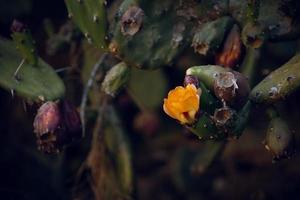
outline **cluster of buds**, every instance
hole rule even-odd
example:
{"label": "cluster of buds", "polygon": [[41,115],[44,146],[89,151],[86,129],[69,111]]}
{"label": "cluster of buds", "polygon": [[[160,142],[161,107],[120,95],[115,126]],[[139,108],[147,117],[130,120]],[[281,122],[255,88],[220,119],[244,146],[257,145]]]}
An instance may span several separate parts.
{"label": "cluster of buds", "polygon": [[[247,78],[238,72],[218,66],[206,65],[208,66],[198,66],[188,69],[184,81],[184,87],[179,86],[169,92],[168,97],[164,99],[163,109],[169,116],[177,120],[200,138],[203,139],[223,139],[228,137],[237,138],[239,137],[246,123],[245,119],[249,113],[250,108],[249,104],[246,104],[250,90],[249,84]],[[200,107],[200,101],[201,103],[201,110]]]}
{"label": "cluster of buds", "polygon": [[75,140],[80,139],[82,136],[81,122],[79,114],[73,104],[66,100],[63,100],[59,102],[55,102],[49,101],[45,103],[38,109],[37,114],[34,120],[34,131],[36,135],[37,139],[38,149],[46,153],[59,153],[63,147],[69,144]]}

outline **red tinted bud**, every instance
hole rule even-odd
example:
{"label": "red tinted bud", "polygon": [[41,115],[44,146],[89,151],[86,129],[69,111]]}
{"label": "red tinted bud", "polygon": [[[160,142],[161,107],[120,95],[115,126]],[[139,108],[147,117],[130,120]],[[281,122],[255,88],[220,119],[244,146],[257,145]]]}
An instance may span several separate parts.
{"label": "red tinted bud", "polygon": [[58,153],[60,150],[61,138],[62,130],[63,132],[61,125],[61,116],[59,108],[56,102],[46,102],[39,108],[36,117],[35,116],[33,127],[34,125],[34,131],[36,135],[39,150],[40,150],[46,153]]}
{"label": "red tinted bud", "polygon": [[216,61],[215,61],[217,65],[220,65],[224,67],[233,68],[239,61],[241,56],[242,50],[242,43],[240,33],[240,31],[237,25],[234,25],[225,41],[223,49],[220,53],[216,55]]}
{"label": "red tinted bud", "polygon": [[63,101],[59,103],[51,102],[47,102],[42,105],[38,110],[37,114],[34,120],[34,131],[36,134],[38,146],[39,150],[40,150],[46,153],[59,153],[65,145],[69,144],[76,139],[81,138],[81,122],[79,114],[76,109],[74,105],[69,102],[65,100],[61,100]]}
{"label": "red tinted bud", "polygon": [[11,26],[11,32],[24,32],[27,28],[27,26],[21,22],[17,20],[14,20]]}
{"label": "red tinted bud", "polygon": [[57,104],[53,102],[45,102],[38,110],[38,112],[34,120],[34,132],[41,135],[49,132],[53,132],[59,127],[61,119],[59,108]]}
{"label": "red tinted bud", "polygon": [[196,89],[197,88],[199,87],[199,83],[198,78],[192,75],[186,75],[184,79],[184,86],[187,86],[189,84],[195,85]]}
{"label": "red tinted bud", "polygon": [[80,116],[75,106],[70,102],[66,100],[63,100],[61,103],[61,111],[63,118],[64,125],[66,128],[67,134],[70,140],[71,140],[70,142],[75,139],[80,138],[82,135],[82,126]]}

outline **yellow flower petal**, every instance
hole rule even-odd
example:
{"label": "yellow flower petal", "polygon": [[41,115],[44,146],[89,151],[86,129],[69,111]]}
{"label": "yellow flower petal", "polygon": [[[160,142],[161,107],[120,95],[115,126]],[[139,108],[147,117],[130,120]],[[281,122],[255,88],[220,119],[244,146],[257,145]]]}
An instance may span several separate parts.
{"label": "yellow flower petal", "polygon": [[189,83],[186,87],[178,86],[174,89],[170,91],[169,90],[168,97],[164,99],[164,103],[163,108],[165,113],[171,117],[180,121],[181,123],[186,124],[190,124],[194,122],[195,120],[195,116],[198,110],[199,111],[201,90],[197,90],[197,89],[194,85],[190,84]]}

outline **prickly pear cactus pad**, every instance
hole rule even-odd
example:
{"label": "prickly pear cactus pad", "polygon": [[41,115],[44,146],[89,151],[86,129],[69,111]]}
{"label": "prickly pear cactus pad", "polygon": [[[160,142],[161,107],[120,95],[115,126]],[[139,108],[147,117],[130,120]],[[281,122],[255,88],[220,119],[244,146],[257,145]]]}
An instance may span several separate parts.
{"label": "prickly pear cactus pad", "polygon": [[41,59],[39,58],[36,67],[24,61],[22,65],[16,76],[14,75],[18,67],[21,63],[23,59],[15,47],[14,42],[0,38],[0,86],[11,91],[15,91],[19,95],[26,98],[34,101],[45,100],[54,100],[59,99],[64,96],[65,91],[65,87],[62,81],[58,76],[51,66],[50,66]]}
{"label": "prickly pear cactus pad", "polygon": [[149,1],[143,0],[130,3],[128,0],[123,2],[119,11],[113,39],[110,45],[110,51],[118,55],[131,65],[144,69],[155,69],[170,64],[177,55],[189,44],[190,38],[191,22],[182,16],[178,15],[178,10],[180,10],[181,4],[179,0],[173,1],[169,0],[161,1]]}
{"label": "prickly pear cactus pad", "polygon": [[65,0],[66,5],[69,13],[69,17],[75,22],[89,42],[94,44],[98,47],[102,49],[106,47],[106,9],[105,11],[106,0]]}

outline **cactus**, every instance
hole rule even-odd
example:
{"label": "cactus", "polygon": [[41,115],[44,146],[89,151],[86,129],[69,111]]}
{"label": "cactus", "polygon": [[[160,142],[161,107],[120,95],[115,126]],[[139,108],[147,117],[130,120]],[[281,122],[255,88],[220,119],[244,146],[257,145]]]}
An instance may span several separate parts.
{"label": "cactus", "polygon": [[114,108],[112,107],[108,107],[106,112],[110,113],[108,117],[104,120],[106,124],[104,128],[105,134],[104,139],[105,137],[105,142],[108,150],[112,157],[116,166],[115,167],[117,172],[118,184],[120,185],[120,189],[122,194],[127,196],[131,194],[133,189],[133,181],[132,160],[131,155],[130,144],[127,138],[127,136],[122,127],[122,125],[118,117]]}
{"label": "cactus", "polygon": [[[144,69],[155,69],[170,64],[173,60],[188,44],[188,34],[191,27],[189,22],[182,17],[176,15],[176,8],[179,1],[165,1],[158,7],[156,1],[127,1],[129,0],[123,2],[118,13],[118,17],[110,47],[110,51],[117,54],[132,66]],[[126,34],[124,26],[131,26],[131,29],[136,29],[136,31]],[[132,16],[127,16],[130,11]],[[133,24],[130,25],[131,20]]]}
{"label": "cactus", "polygon": [[[90,132],[94,132],[91,141],[84,145],[84,151],[91,143],[91,150],[83,167],[90,172],[89,183],[95,199],[131,199],[135,188],[133,175],[140,159],[134,160],[133,156],[152,154],[159,162],[149,165],[159,168],[158,163],[169,167],[168,153],[156,149],[155,140],[159,140],[167,130],[171,130],[173,140],[171,146],[164,141],[162,146],[167,146],[166,151],[179,147],[179,154],[174,154],[175,165],[185,172],[197,173],[202,176],[218,155],[222,152],[227,140],[239,139],[250,125],[252,110],[264,115],[266,106],[276,107],[277,102],[285,103],[285,99],[300,87],[300,54],[298,53],[286,63],[287,57],[271,60],[274,42],[284,42],[300,39],[300,7],[295,0],[249,0],[245,1],[231,0],[152,0],[117,0],[113,1],[99,0],[65,0],[69,18],[64,28],[53,35],[55,28],[49,25],[45,29],[49,38],[46,47],[39,52],[46,53],[51,61],[70,65],[69,70],[62,76],[67,83],[70,74],[80,80],[77,85],[65,84],[73,90],[74,102],[81,95],[81,120],[75,107],[65,100],[65,85],[54,69],[40,58],[38,47],[44,47],[44,43],[36,44],[29,30],[23,25],[16,21],[12,25],[12,41],[0,38],[0,86],[17,94],[25,99],[44,104],[38,109],[34,124],[34,129],[40,150],[47,153],[59,153],[72,141],[81,137],[81,133],[89,139]],[[265,142],[265,146],[276,160],[283,158],[290,158],[294,152],[294,136],[284,120],[285,116],[268,110],[269,120]],[[162,109],[182,127],[192,133],[190,137],[178,138],[173,133],[176,126],[159,115]],[[130,152],[130,142],[133,142],[137,151]],[[168,176],[173,176],[172,171],[165,168]],[[184,188],[188,188],[188,181],[184,181]],[[185,179],[180,174],[174,179]],[[135,136],[138,132],[150,134]],[[168,93],[168,86],[175,88]],[[134,132],[127,135],[127,129]],[[186,199],[199,199],[192,196]],[[71,19],[78,28],[74,28]],[[135,113],[149,114],[144,116]],[[198,145],[203,148],[193,148]],[[275,66],[284,62],[282,66]],[[82,40],[83,36],[88,40]],[[66,44],[69,48],[63,48]],[[82,94],[79,88],[83,88]]]}
{"label": "cactus", "polygon": [[82,32],[89,42],[94,44],[98,47],[104,49],[106,46],[106,28],[107,24],[106,20],[106,12],[105,8],[106,2],[105,0],[65,0],[69,15],[69,18],[73,19]]}
{"label": "cactus", "polygon": [[33,65],[27,62],[24,62],[21,69],[18,74],[18,79],[15,78],[15,72],[22,59],[24,59],[14,47],[14,43],[10,41],[4,39],[0,39],[0,85],[8,90],[15,91],[19,95],[33,101],[57,100],[63,97],[65,92],[65,87],[62,81],[51,67],[40,58],[38,58],[36,66]]}
{"label": "cactus", "polygon": [[277,101],[285,99],[286,97],[300,87],[300,54],[295,55],[295,56],[282,66],[271,73],[254,88],[251,92],[250,96],[251,100],[257,103],[273,103]]}
{"label": "cactus", "polygon": [[12,25],[11,28],[13,41],[15,42],[16,47],[19,51],[22,56],[26,62],[27,62],[31,65],[35,66],[37,64],[37,60],[38,58],[36,50],[35,43],[29,30],[25,25],[18,21],[14,20]]}
{"label": "cactus", "polygon": [[111,68],[107,73],[104,79],[102,84],[102,88],[105,92],[107,94],[114,96],[126,85],[129,79],[130,71],[126,64],[123,62],[121,62]]}
{"label": "cactus", "polygon": [[273,158],[274,161],[279,160],[283,158],[290,158],[295,152],[295,140],[294,135],[290,130],[287,124],[278,114],[274,109],[270,108],[267,112],[269,116],[270,120],[266,135],[266,138],[264,142],[266,150],[267,149],[272,154]]}
{"label": "cactus", "polygon": [[229,17],[223,17],[216,20],[205,24],[201,27],[199,31],[196,31],[195,36],[194,34],[192,45],[195,51],[196,52],[203,55],[207,55],[209,53],[215,53],[216,51],[221,45],[228,30],[230,30],[233,25],[233,19]]}

